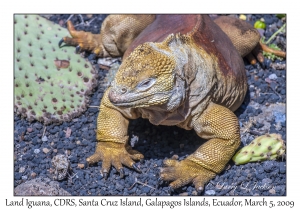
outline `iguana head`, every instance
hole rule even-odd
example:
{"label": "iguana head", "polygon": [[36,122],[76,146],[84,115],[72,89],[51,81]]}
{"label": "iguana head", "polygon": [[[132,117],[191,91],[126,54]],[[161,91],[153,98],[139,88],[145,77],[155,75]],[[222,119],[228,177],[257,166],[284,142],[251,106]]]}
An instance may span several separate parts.
{"label": "iguana head", "polygon": [[119,106],[135,108],[140,107],[147,107],[155,105],[162,105],[168,103],[173,98],[176,93],[176,86],[174,70],[175,70],[176,62],[168,46],[164,43],[152,43],[145,43],[137,47],[122,64],[112,83],[109,94],[109,99],[114,106]]}

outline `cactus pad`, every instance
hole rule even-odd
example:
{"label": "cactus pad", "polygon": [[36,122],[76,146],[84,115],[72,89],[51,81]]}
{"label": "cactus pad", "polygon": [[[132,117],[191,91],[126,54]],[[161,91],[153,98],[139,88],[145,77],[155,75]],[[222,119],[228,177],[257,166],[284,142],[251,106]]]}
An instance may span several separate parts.
{"label": "cactus pad", "polygon": [[67,29],[55,24],[40,16],[36,15],[14,15],[14,41],[15,45],[14,54],[14,97],[15,111],[30,121],[34,120],[38,120],[47,124],[54,122],[68,121],[85,111],[88,100],[88,96],[96,85],[96,74],[91,64],[79,55],[74,53],[74,47],[67,47],[59,48],[58,43],[61,38],[68,35]]}
{"label": "cactus pad", "polygon": [[248,145],[244,147],[235,154],[233,158],[232,158],[236,165],[245,164],[249,162],[252,162],[268,160],[273,160],[284,155],[285,153],[285,146],[284,142],[279,134],[265,134],[267,135],[260,136],[255,139]]}

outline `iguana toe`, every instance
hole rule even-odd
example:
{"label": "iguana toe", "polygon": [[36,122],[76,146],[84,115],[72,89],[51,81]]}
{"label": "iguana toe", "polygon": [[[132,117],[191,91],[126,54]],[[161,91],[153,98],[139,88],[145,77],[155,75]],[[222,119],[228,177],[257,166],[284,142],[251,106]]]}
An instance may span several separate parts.
{"label": "iguana toe", "polygon": [[215,176],[215,173],[207,170],[200,165],[194,162],[189,160],[185,160],[179,161],[171,159],[169,159],[164,161],[164,168],[162,168],[160,175],[161,179],[165,181],[171,181],[170,186],[171,188],[175,189],[186,185],[190,183],[193,183],[198,192],[202,191],[205,183]]}
{"label": "iguana toe", "polygon": [[111,164],[112,160],[107,158],[104,158],[102,162],[102,169],[101,170],[103,174],[108,173],[109,173],[111,166]]}
{"label": "iguana toe", "polygon": [[176,165],[178,161],[177,161],[173,159],[166,159],[168,160],[164,160],[163,165],[164,163],[164,167],[165,166],[171,167]]}
{"label": "iguana toe", "polygon": [[142,154],[136,150],[132,149],[132,147],[127,144],[125,148],[126,148],[126,151],[130,154],[130,158],[133,160],[138,161],[143,161],[144,156],[142,155],[144,154]]}
{"label": "iguana toe", "polygon": [[[124,177],[124,170],[122,165],[124,165],[135,170],[139,172],[141,172],[141,171],[137,166],[134,161],[143,158],[143,155],[140,153],[127,147],[125,148],[124,144],[117,143],[111,142],[99,142],[96,149],[95,153],[91,156],[86,159],[89,164],[92,164],[97,162],[102,161],[102,168],[101,170],[103,174],[104,178],[107,177],[111,167],[112,166],[120,173],[120,177]],[[131,154],[127,151],[128,149],[131,153]]]}
{"label": "iguana toe", "polygon": [[67,37],[63,37],[58,43],[59,48],[60,47],[69,46],[77,46],[79,44],[79,40],[75,38],[73,38],[66,36]]}
{"label": "iguana toe", "polygon": [[248,60],[249,63],[253,65],[257,63],[258,61],[262,67],[263,69],[264,67],[264,57],[262,53],[262,50],[260,44],[257,44],[255,48],[248,54],[244,57]]}
{"label": "iguana toe", "polygon": [[252,53],[257,60],[262,64],[264,63],[264,57],[262,52],[262,48],[261,48],[260,44],[255,45],[257,46],[252,50]]}
{"label": "iguana toe", "polygon": [[97,152],[96,152],[91,156],[86,159],[86,160],[88,164],[88,165],[96,163],[100,161],[101,161],[101,153]]}

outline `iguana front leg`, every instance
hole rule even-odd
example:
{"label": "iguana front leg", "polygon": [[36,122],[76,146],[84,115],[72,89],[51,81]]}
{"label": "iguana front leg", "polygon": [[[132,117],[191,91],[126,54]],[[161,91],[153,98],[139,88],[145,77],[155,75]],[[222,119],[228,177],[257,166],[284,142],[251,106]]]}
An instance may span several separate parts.
{"label": "iguana front leg", "polygon": [[209,141],[200,146],[195,152],[182,161],[171,160],[171,159],[164,161],[166,167],[161,170],[161,178],[166,181],[172,181],[170,185],[173,188],[178,188],[187,184],[193,183],[198,191],[202,191],[205,184],[217,174],[221,172],[234,154],[240,143],[239,125],[236,116],[228,109],[222,106],[211,103],[203,113],[193,122],[194,128],[198,135],[203,138],[209,139]]}
{"label": "iguana front leg", "polygon": [[[129,146],[128,141],[128,137],[127,132],[129,120],[126,118],[127,116],[130,119],[135,119],[139,117],[139,114],[132,109],[128,109],[122,110],[112,105],[108,98],[109,88],[105,93],[101,102],[100,111],[97,121],[97,138],[98,142],[95,153],[87,159],[87,163],[91,164],[102,161],[102,173],[106,179],[111,166],[114,166],[120,174],[121,178],[124,174],[122,165],[132,168],[138,171],[140,170],[135,166],[135,162],[132,160],[139,160],[143,158],[142,154],[134,150]],[[122,114],[122,112],[125,113],[126,117]]]}

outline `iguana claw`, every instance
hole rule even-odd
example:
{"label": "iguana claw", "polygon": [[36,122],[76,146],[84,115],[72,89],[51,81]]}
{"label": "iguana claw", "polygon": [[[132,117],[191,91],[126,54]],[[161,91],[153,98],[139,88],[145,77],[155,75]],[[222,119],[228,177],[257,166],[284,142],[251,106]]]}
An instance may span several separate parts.
{"label": "iguana claw", "polygon": [[203,192],[204,188],[201,186],[196,189],[199,196],[202,192]]}
{"label": "iguana claw", "polygon": [[63,38],[59,41],[58,45],[60,48],[63,42],[64,44],[64,38]]}
{"label": "iguana claw", "polygon": [[75,28],[71,21],[67,21],[67,27],[71,37],[66,36],[61,39],[58,44],[60,48],[61,47],[63,42],[66,46],[76,46],[76,48],[75,52],[78,53],[81,51],[90,51],[94,53],[98,56],[103,56],[103,50],[102,43],[101,34],[93,34],[89,32],[79,31],[75,30]]}
{"label": "iguana claw", "polygon": [[159,176],[158,180],[158,184],[161,185],[163,184],[164,180]]}
{"label": "iguana claw", "polygon": [[78,46],[76,46],[75,50],[76,54],[80,53],[81,48],[79,44]]}
{"label": "iguana claw", "polygon": [[103,172],[103,176],[106,181],[108,177],[108,173],[107,172]]}
{"label": "iguana claw", "polygon": [[175,191],[174,190],[170,185],[168,188],[168,194],[172,195],[171,194]]}
{"label": "iguana claw", "polygon": [[136,166],[138,165],[134,164],[132,166],[133,169],[140,173],[143,172]]}
{"label": "iguana claw", "polygon": [[120,178],[123,178],[124,176],[124,169],[122,167],[119,171],[120,175]]}

